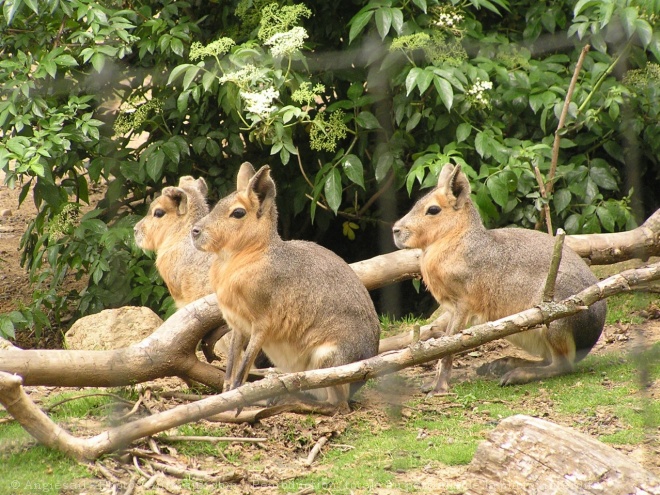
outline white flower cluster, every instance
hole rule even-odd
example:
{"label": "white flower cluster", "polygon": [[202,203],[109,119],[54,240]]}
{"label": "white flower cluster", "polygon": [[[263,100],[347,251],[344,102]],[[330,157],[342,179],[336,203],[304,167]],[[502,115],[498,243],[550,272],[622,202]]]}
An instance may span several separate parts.
{"label": "white flower cluster", "polygon": [[268,116],[273,111],[278,108],[272,105],[273,100],[279,97],[279,92],[273,88],[268,88],[264,90],[255,92],[245,91],[240,91],[240,96],[245,100],[246,106],[246,110],[263,118]]}
{"label": "white flower cluster", "polygon": [[472,86],[466,93],[474,102],[486,108],[489,104],[489,101],[485,92],[488,90],[492,89],[493,85],[491,81],[481,81],[480,79],[476,79],[475,83]]}
{"label": "white flower cluster", "polygon": [[232,82],[241,87],[249,86],[253,76],[257,71],[256,67],[251,64],[247,64],[242,68],[236,71],[227,73],[219,79],[220,83]]}
{"label": "white flower cluster", "polygon": [[272,45],[271,52],[274,57],[281,57],[290,55],[303,47],[304,40],[308,38],[308,35],[305,29],[301,27],[295,27],[287,32],[277,33],[264,42],[267,45]]}
{"label": "white flower cluster", "polygon": [[443,12],[438,14],[434,25],[441,28],[453,28],[463,20],[463,15],[456,13],[447,13]]}

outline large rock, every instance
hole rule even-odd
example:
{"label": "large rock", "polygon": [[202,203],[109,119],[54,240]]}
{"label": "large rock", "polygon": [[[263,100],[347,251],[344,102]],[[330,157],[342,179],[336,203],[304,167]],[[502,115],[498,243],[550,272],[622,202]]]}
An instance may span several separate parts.
{"label": "large rock", "polygon": [[139,342],[152,334],[164,321],[150,309],[145,307],[127,307],[105,310],[99,313],[81,318],[75,322],[65,335],[65,344],[68,349],[83,350],[107,350],[123,348]]}

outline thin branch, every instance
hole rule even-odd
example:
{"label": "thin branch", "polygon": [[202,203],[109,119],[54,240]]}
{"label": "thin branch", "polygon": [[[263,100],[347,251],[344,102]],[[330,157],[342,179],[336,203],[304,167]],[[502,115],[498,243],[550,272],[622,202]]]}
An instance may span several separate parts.
{"label": "thin branch", "polygon": [[325,444],[328,441],[331,434],[328,434],[321,437],[316,443],[305,460],[303,464],[308,467],[311,466]]}
{"label": "thin branch", "polygon": [[552,193],[554,185],[554,180],[558,163],[560,141],[561,137],[560,132],[564,126],[571,100],[583,62],[591,46],[587,44],[583,48],[577,63],[570,83],[567,92],[557,128],[555,134],[552,152],[552,158],[551,165],[546,184],[546,190],[549,197]]}
{"label": "thin branch", "polygon": [[[543,205],[543,210],[545,221],[549,235],[552,235],[553,230],[552,225],[550,210],[548,201],[548,196],[546,188],[542,177],[539,169],[537,165],[533,165],[534,174],[538,184],[541,196],[545,201]],[[537,229],[541,227],[544,220],[540,219],[535,227]]]}
{"label": "thin branch", "polygon": [[198,442],[217,443],[221,442],[244,443],[262,443],[268,440],[267,438],[259,437],[225,437],[203,436],[168,435],[157,436],[157,440],[168,442],[182,441],[189,442]]}
{"label": "thin branch", "polygon": [[556,280],[563,252],[565,233],[562,229],[558,229],[553,251],[551,263],[543,294],[543,302],[547,303],[553,301],[554,299]]}

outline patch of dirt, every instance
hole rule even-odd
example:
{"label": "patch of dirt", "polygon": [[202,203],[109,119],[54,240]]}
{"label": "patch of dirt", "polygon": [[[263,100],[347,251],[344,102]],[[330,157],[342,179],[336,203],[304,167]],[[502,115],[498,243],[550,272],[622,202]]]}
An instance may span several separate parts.
{"label": "patch of dirt", "polygon": [[[196,493],[259,494],[282,493],[276,485],[288,483],[311,472],[321,473],[330,467],[323,461],[324,453],[332,449],[351,449],[351,445],[342,445],[341,434],[354,424],[368,425],[373,432],[398,427],[416,414],[427,411],[438,415],[451,408],[461,407],[474,423],[494,424],[498,420],[476,409],[466,408],[452,397],[435,398],[419,405],[419,410],[412,410],[401,405],[413,397],[423,398],[419,387],[435,375],[434,362],[404,370],[398,374],[379,379],[377,385],[364,388],[355,411],[343,417],[305,416],[285,414],[265,419],[253,425],[221,424],[227,436],[268,438],[264,443],[232,443],[207,447],[207,453],[193,454],[177,452],[178,446],[159,441],[157,447],[148,441],[139,442],[131,450],[138,460],[135,469],[128,455],[109,456],[92,468],[97,478],[73,483],[60,493],[110,493],[125,489],[133,476],[149,478],[154,493]],[[32,293],[25,270],[20,267],[19,242],[27,224],[37,212],[29,198],[17,209],[19,192],[0,185],[0,313],[6,313],[30,302]],[[418,468],[394,473],[395,479],[389,486],[351,487],[351,480],[333,480],[337,487],[352,488],[351,493],[386,495],[415,492],[430,493],[461,493],[466,490],[465,467],[434,463]],[[116,421],[123,422],[171,408],[183,402],[179,399],[158,398],[159,392],[183,389],[183,382],[175,378],[138,386],[143,398],[140,406],[133,414],[127,405],[105,415],[103,421],[94,418],[72,421],[62,426],[80,436],[92,436]],[[604,408],[593,417],[558,415],[550,396],[542,393],[543,385],[539,384],[541,393],[524,404],[525,408],[546,419],[577,428],[592,435],[614,433],[623,427],[621,421]],[[650,319],[640,325],[608,326],[593,352],[597,354],[629,350],[660,341],[660,320]],[[504,341],[496,341],[459,356],[455,360],[453,382],[475,379],[478,366],[502,356],[525,355]],[[660,477],[660,455],[657,438],[634,447],[624,446],[617,447]],[[26,387],[27,394],[39,404],[64,390],[52,387]],[[233,474],[242,481],[212,482],[189,476],[200,471],[217,474]],[[330,440],[310,468],[303,461],[322,436],[329,436]],[[187,470],[189,480],[173,474],[165,475],[149,467],[149,462]],[[333,493],[333,486],[297,487],[299,493]],[[649,384],[646,390],[650,401],[660,400],[660,380]],[[58,342],[31,340],[27,335],[25,347],[56,347]],[[0,454],[5,455],[34,444],[26,442],[1,448]],[[420,432],[420,449],[431,438],[440,432]],[[217,423],[201,420],[196,426],[220,427]],[[145,493],[145,485],[138,485],[133,493]],[[646,318],[658,318],[652,307]],[[603,377],[605,387],[609,378]]]}

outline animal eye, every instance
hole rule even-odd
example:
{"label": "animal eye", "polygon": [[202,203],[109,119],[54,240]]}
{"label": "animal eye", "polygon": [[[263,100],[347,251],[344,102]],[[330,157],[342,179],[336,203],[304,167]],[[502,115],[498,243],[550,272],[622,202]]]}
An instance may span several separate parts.
{"label": "animal eye", "polygon": [[426,215],[437,215],[439,212],[440,214],[441,209],[440,207],[436,205],[433,205],[429,207],[426,212]]}
{"label": "animal eye", "polygon": [[162,209],[159,208],[154,211],[153,216],[157,218],[160,218],[164,216],[166,212]]}
{"label": "animal eye", "polygon": [[230,217],[232,217],[238,219],[239,219],[245,216],[246,214],[246,210],[242,208],[236,208],[231,212]]}

